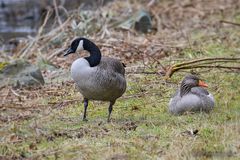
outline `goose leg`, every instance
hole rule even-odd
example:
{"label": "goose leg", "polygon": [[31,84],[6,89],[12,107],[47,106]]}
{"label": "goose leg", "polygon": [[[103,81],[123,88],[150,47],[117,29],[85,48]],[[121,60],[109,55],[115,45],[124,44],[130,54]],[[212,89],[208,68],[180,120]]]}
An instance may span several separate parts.
{"label": "goose leg", "polygon": [[110,118],[112,110],[113,110],[113,106],[115,102],[110,102],[109,109],[108,107],[109,114],[108,112],[108,117],[107,121],[110,122]]}
{"label": "goose leg", "polygon": [[83,121],[87,121],[86,116],[87,109],[88,105],[88,99],[86,98],[84,98],[84,110]]}

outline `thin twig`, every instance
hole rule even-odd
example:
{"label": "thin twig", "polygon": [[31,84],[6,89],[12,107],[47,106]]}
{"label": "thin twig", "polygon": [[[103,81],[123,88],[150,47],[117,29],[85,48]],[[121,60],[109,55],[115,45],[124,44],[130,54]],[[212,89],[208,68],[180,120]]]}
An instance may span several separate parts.
{"label": "thin twig", "polygon": [[233,25],[240,26],[240,24],[238,23],[228,21],[224,20],[220,20],[220,23],[224,23]]}
{"label": "thin twig", "polygon": [[166,70],[164,66],[163,66],[161,62],[152,55],[151,55],[146,52],[145,54],[149,57],[152,58],[156,63],[157,61],[157,65],[158,63],[161,67],[161,69],[165,71]]}
{"label": "thin twig", "polygon": [[47,59],[47,60],[51,60],[53,58],[57,55],[58,55],[64,51],[65,49],[66,48],[62,49],[63,48],[59,49],[58,49],[50,55]]}
{"label": "thin twig", "polygon": [[149,72],[144,71],[140,72],[126,72],[126,74],[160,74],[157,72]]}
{"label": "thin twig", "polygon": [[31,54],[30,49],[33,49],[35,47],[36,43],[39,39],[41,34],[42,34],[43,30],[43,29],[46,25],[49,18],[51,14],[51,10],[48,10],[47,14],[46,15],[43,23],[40,27],[38,31],[38,33],[36,37],[24,50],[20,57],[21,58],[25,57],[28,52],[30,55],[30,52]]}
{"label": "thin twig", "polygon": [[11,92],[16,96],[22,98],[22,96],[20,96],[17,92],[12,89],[11,88]]}
{"label": "thin twig", "polygon": [[62,22],[60,16],[59,15],[58,8],[56,0],[53,0],[55,12],[56,14],[56,16],[58,20],[59,25],[62,26]]}
{"label": "thin twig", "polygon": [[2,101],[2,104],[4,104],[6,100],[7,96],[8,97],[10,89],[8,87],[7,92]]}

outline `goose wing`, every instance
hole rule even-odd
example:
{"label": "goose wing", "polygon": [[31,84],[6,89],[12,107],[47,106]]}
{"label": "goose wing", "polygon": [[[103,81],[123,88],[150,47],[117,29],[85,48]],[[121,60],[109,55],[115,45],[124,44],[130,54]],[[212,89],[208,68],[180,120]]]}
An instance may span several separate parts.
{"label": "goose wing", "polygon": [[196,95],[207,95],[205,96],[209,95],[209,92],[205,89],[201,87],[193,87],[191,90],[192,93]]}
{"label": "goose wing", "polygon": [[107,57],[102,57],[100,64],[98,65],[101,69],[106,70],[113,72],[115,72],[120,74],[124,76],[125,74],[125,69],[123,63],[122,63],[118,60],[113,58]]}

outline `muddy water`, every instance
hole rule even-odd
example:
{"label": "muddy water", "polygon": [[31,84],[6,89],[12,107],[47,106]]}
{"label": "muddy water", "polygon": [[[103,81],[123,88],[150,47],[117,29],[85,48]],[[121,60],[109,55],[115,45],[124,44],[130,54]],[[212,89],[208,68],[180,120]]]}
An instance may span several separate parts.
{"label": "muddy water", "polygon": [[[12,38],[19,37],[24,37],[28,35],[34,35],[37,31],[43,19],[43,14],[46,13],[46,9],[47,7],[54,8],[53,5],[53,0],[38,0],[40,1],[34,0],[0,0],[0,42],[3,43],[7,41]],[[99,4],[105,4],[105,3],[110,0],[57,0],[57,4],[62,6],[68,10],[75,9],[76,9],[81,6],[85,5],[86,7],[84,8],[89,9],[94,8],[94,6],[99,6]]]}

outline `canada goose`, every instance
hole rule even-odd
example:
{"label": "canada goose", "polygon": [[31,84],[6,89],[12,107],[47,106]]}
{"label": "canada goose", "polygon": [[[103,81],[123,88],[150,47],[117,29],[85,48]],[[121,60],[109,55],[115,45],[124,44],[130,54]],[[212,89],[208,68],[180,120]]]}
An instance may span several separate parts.
{"label": "canada goose", "polygon": [[100,50],[94,43],[89,40],[85,38],[77,38],[73,40],[70,47],[64,55],[65,56],[80,50],[86,50],[90,53],[90,57],[79,58],[72,63],[71,68],[71,76],[75,82],[80,92],[84,98],[84,111],[83,120],[86,121],[86,115],[88,104],[88,100],[92,100],[109,101],[110,103],[108,110],[108,122],[109,122],[114,103],[115,103],[116,99],[122,96],[126,89],[125,71],[124,64],[118,60],[108,57],[102,57]]}
{"label": "canada goose", "polygon": [[173,114],[178,115],[183,113],[187,111],[193,112],[202,111],[208,112],[213,109],[214,105],[214,99],[212,95],[208,91],[201,87],[207,87],[208,85],[197,77],[198,76],[192,75],[187,75],[183,80],[180,87],[175,94],[171,99],[169,103],[169,111]]}

